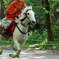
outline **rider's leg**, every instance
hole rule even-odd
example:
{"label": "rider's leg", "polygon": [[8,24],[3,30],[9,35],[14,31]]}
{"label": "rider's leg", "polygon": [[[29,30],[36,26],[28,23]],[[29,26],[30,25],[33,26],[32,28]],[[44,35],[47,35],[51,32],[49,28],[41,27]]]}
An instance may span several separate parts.
{"label": "rider's leg", "polygon": [[3,20],[2,18],[2,26],[4,27],[4,31],[3,29],[2,34],[3,34],[7,33],[7,29],[10,25],[12,22],[13,21],[9,20],[5,21],[5,17]]}
{"label": "rider's leg", "polygon": [[5,21],[5,19],[2,19],[2,26],[6,27],[4,28],[7,29],[8,25],[9,27],[12,22],[13,21],[9,20]]}
{"label": "rider's leg", "polygon": [[6,20],[5,19],[4,17],[0,23],[0,26],[2,26],[2,21]]}
{"label": "rider's leg", "polygon": [[4,17],[0,23],[0,30],[2,30],[2,27],[4,29],[3,23],[2,23],[5,19]]}

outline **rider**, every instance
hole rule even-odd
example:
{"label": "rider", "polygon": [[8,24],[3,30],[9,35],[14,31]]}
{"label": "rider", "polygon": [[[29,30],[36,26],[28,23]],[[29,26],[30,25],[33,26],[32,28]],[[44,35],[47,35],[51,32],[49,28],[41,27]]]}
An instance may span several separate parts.
{"label": "rider", "polygon": [[6,12],[7,15],[8,16],[3,19],[2,20],[2,25],[5,24],[6,25],[6,29],[5,27],[6,30],[9,25],[10,27],[10,25],[14,20],[16,16],[17,18],[17,15],[21,14],[21,10],[26,6],[26,2],[25,4],[24,0],[14,0],[14,1],[10,3],[10,4],[7,8],[5,12]]}

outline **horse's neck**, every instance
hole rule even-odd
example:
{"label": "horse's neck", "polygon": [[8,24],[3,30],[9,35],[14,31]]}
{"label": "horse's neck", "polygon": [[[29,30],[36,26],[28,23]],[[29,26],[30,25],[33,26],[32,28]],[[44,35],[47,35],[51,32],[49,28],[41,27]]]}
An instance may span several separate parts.
{"label": "horse's neck", "polygon": [[26,25],[28,25],[29,21],[27,18],[22,22]]}
{"label": "horse's neck", "polygon": [[[24,32],[26,32],[28,29],[28,27],[23,27],[25,26],[21,25],[20,21],[17,26]],[[24,25],[28,25],[26,23],[26,21],[22,21],[26,24]]]}

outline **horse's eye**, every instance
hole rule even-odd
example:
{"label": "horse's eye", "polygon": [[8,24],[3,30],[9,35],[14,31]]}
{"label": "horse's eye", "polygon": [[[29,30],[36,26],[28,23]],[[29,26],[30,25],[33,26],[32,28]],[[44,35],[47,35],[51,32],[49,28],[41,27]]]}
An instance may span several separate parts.
{"label": "horse's eye", "polygon": [[29,13],[26,14],[29,15]]}

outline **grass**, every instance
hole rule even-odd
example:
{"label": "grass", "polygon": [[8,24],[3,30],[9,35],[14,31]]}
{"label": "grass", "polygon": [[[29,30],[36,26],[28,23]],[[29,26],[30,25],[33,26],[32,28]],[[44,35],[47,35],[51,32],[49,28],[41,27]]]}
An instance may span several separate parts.
{"label": "grass", "polygon": [[6,40],[8,39],[4,40],[0,42],[0,46],[7,45],[11,44],[13,42],[10,40]]}

